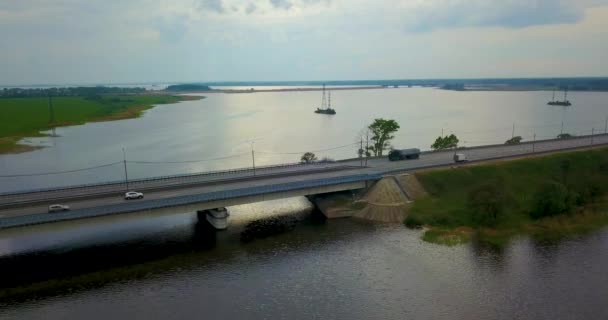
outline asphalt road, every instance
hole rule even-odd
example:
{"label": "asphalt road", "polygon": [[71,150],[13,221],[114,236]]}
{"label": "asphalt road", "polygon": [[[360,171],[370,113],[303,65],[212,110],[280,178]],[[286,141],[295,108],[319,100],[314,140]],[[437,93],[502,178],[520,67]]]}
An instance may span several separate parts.
{"label": "asphalt road", "polygon": [[[199,183],[186,187],[177,188],[173,186],[167,189],[145,192],[145,200],[127,200],[130,201],[145,201],[151,199],[163,199],[186,195],[199,194],[216,191],[221,191],[266,185],[352,175],[366,173],[387,173],[397,171],[414,171],[418,169],[435,166],[454,165],[453,158],[454,151],[424,153],[418,160],[389,161],[385,158],[376,158],[368,160],[367,167],[360,167],[360,160],[345,161],[332,165],[322,166],[323,170],[312,170],[308,167],[298,167],[269,170],[263,174],[259,170],[255,179],[229,179],[221,183]],[[591,147],[591,137],[582,137],[573,139],[541,141],[534,144],[523,144],[511,146],[502,145],[470,148],[457,152],[466,154],[469,161],[489,160],[529,155],[542,152],[553,152],[575,148]],[[127,202],[122,198],[124,186],[120,185],[120,189],[114,191],[110,194],[98,195],[88,199],[69,199],[69,193],[60,195],[68,198],[59,202],[68,205],[74,209],[79,209]],[[56,199],[31,205],[26,205],[22,207],[0,210],[0,217],[45,213],[49,204],[56,203]],[[608,135],[593,136],[593,145],[603,144],[608,145]],[[198,180],[194,182],[204,182],[204,180]],[[26,198],[28,194],[20,196]],[[239,178],[238,175],[231,178]]]}

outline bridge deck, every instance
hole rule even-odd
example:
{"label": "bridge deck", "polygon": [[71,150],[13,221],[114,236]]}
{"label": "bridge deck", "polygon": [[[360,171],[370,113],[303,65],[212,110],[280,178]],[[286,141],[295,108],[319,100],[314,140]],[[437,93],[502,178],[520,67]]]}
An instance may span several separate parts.
{"label": "bridge deck", "polygon": [[[150,208],[178,206],[185,199],[196,201],[208,201],[206,197],[214,197],[241,192],[271,192],[275,186],[305,185],[322,181],[337,181],[342,178],[365,175],[379,175],[395,172],[415,171],[423,168],[454,165],[452,158],[454,151],[426,152],[417,160],[389,161],[385,158],[374,158],[368,160],[368,167],[362,168],[358,159],[329,164],[320,167],[308,166],[298,166],[285,169],[267,169],[266,174],[253,177],[242,176],[235,179],[213,180],[180,183],[172,184],[165,188],[162,187],[162,180],[151,179],[153,184],[158,184],[153,191],[146,192],[146,200],[125,201],[119,192],[115,191],[97,194],[95,188],[84,198],[78,196],[70,197],[69,190],[56,190],[50,192],[59,192],[63,203],[70,205],[74,211],[56,214],[45,214],[48,205],[58,200],[45,191],[17,195],[23,200],[30,196],[39,198],[41,193],[49,196],[33,203],[23,203],[16,207],[0,209],[0,227],[14,224],[18,217],[35,216],[27,219],[36,219],[41,222],[70,219],[92,215],[128,212]],[[470,161],[480,161],[543,153],[591,147],[608,145],[608,135],[587,136],[564,140],[548,140],[509,146],[503,145],[473,147],[458,152],[465,152]],[[193,175],[195,179],[201,179],[199,175]],[[189,179],[187,176],[174,179]]]}

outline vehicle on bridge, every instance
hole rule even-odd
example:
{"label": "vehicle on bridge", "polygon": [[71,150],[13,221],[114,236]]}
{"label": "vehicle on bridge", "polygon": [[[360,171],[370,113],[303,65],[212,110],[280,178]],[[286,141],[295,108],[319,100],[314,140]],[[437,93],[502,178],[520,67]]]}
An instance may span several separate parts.
{"label": "vehicle on bridge", "polygon": [[466,155],[462,153],[455,153],[453,157],[454,161],[455,162],[457,163],[462,162],[466,162],[467,160]]}
{"label": "vehicle on bridge", "polygon": [[58,212],[69,211],[70,209],[70,207],[66,205],[58,204],[54,204],[49,206],[48,211],[50,213]]}
{"label": "vehicle on bridge", "polygon": [[144,196],[143,193],[132,191],[130,192],[125,193],[125,200],[138,199],[143,199]]}
{"label": "vehicle on bridge", "polygon": [[409,159],[418,159],[420,155],[421,151],[419,149],[415,148],[410,148],[412,149],[395,149],[390,151],[388,157],[390,161],[395,161]]}

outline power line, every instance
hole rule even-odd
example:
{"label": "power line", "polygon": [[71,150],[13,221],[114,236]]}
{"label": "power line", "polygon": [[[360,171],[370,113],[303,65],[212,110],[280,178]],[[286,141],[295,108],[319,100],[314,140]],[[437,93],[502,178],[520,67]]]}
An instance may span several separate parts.
{"label": "power line", "polygon": [[242,153],[236,155],[221,157],[195,160],[175,161],[127,161],[127,163],[138,164],[177,164],[194,163],[210,161],[224,160],[227,159],[241,157],[248,154],[249,153]]}
{"label": "power line", "polygon": [[41,176],[50,175],[61,174],[77,172],[97,169],[99,168],[108,167],[123,163],[123,161],[121,161],[117,162],[91,167],[72,170],[62,171],[51,172],[39,173],[24,174],[6,175],[0,175],[1,178],[25,177],[30,176]]}

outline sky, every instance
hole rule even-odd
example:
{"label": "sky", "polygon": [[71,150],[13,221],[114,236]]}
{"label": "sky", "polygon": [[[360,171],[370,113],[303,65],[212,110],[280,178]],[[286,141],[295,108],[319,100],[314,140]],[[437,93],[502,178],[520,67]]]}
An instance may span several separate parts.
{"label": "sky", "polygon": [[158,82],[251,81],[463,78],[597,76],[608,76],[608,0],[254,0],[0,0],[0,84],[80,84]]}

